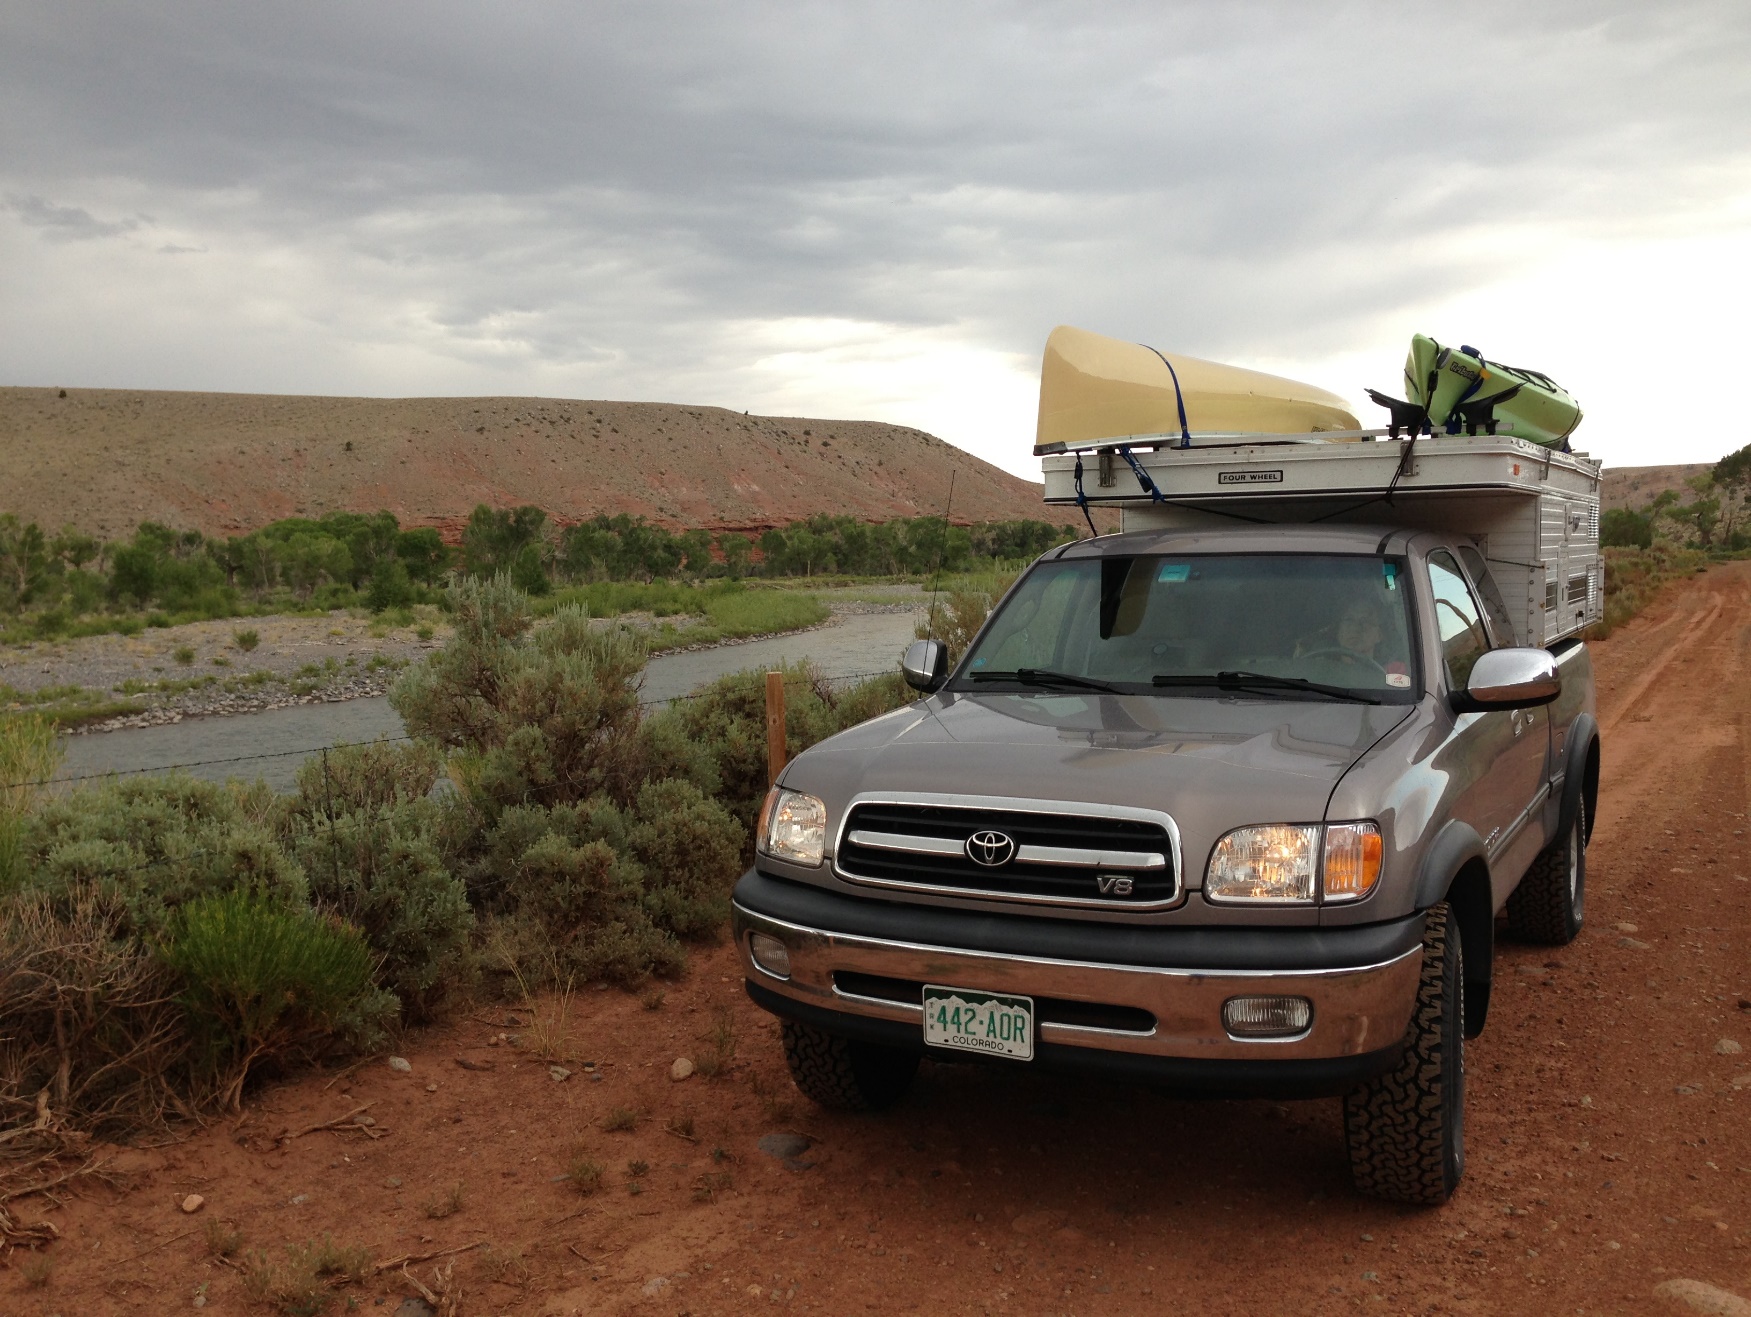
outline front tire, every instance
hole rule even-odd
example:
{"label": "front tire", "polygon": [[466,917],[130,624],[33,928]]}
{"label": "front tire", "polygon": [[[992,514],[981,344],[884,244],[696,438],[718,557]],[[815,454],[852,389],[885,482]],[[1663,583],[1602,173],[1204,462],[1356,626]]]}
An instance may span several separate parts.
{"label": "front tire", "polygon": [[1445,902],[1427,912],[1424,932],[1422,974],[1402,1058],[1392,1070],[1368,1082],[1344,1098],[1345,1129],[1353,1180],[1358,1191],[1369,1196],[1422,1205],[1441,1205],[1454,1193],[1464,1170],[1464,1003],[1462,949],[1457,924]]}
{"label": "front tire", "polygon": [[1574,941],[1584,922],[1585,880],[1586,803],[1584,794],[1578,803],[1569,827],[1559,839],[1540,853],[1508,899],[1506,910],[1509,934],[1517,940],[1541,945],[1562,946]]}
{"label": "front tire", "polygon": [[921,1060],[919,1053],[843,1038],[793,1020],[784,1020],[782,1030],[783,1049],[790,1073],[798,1088],[815,1103],[830,1109],[850,1111],[882,1111],[897,1102],[909,1088]]}

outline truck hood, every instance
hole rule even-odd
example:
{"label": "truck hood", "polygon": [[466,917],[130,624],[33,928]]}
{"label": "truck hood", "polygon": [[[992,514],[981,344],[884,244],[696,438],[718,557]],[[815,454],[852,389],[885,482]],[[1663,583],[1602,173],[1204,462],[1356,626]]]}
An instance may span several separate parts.
{"label": "truck hood", "polygon": [[1118,804],[1165,810],[1174,816],[1188,847],[1247,823],[1321,820],[1333,787],[1353,763],[1412,712],[1414,706],[1269,699],[1240,696],[1117,696],[1098,693],[942,694],[840,733],[799,756],[783,773],[784,785],[823,797],[831,813],[829,836],[854,795],[900,791]]}

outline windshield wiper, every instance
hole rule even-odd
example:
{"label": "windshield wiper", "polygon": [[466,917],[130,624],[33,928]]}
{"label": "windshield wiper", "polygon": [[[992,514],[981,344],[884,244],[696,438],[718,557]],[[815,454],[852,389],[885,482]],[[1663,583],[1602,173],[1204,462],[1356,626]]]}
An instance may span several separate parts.
{"label": "windshield wiper", "polygon": [[971,674],[969,679],[975,681],[1006,681],[1035,686],[1086,689],[1118,694],[1126,693],[1114,684],[1096,679],[1048,670],[1031,668],[1021,668],[1008,672],[979,672]]}
{"label": "windshield wiper", "polygon": [[1155,687],[1200,687],[1261,692],[1301,692],[1323,695],[1331,698],[1373,704],[1381,703],[1378,699],[1347,688],[1309,681],[1305,679],[1239,671],[1226,671],[1213,674],[1186,675],[1172,674],[1156,674],[1151,681]]}

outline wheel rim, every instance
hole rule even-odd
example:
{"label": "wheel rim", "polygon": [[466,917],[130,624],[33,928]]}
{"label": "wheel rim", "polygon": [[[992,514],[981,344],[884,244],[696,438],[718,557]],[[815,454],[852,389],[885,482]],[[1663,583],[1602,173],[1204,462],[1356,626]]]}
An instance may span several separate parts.
{"label": "wheel rim", "polygon": [[1578,818],[1571,829],[1567,849],[1567,881],[1569,901],[1572,909],[1578,902],[1579,894],[1580,852],[1580,835],[1581,825]]}

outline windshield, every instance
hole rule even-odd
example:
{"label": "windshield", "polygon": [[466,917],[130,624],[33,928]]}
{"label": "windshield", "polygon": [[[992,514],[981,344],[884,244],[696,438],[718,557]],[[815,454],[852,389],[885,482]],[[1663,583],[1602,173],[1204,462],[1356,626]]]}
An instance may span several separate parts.
{"label": "windshield", "polygon": [[1039,565],[1017,586],[972,652],[956,683],[962,689],[1112,688],[1124,693],[1226,693],[1331,699],[1344,693],[1391,702],[1409,702],[1414,694],[1404,560],[1366,556],[1234,554],[1060,560]]}

